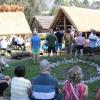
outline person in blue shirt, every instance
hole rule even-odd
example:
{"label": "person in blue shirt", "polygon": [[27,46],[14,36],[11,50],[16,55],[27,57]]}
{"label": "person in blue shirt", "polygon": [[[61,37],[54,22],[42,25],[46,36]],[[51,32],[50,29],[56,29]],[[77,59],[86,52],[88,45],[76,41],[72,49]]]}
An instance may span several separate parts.
{"label": "person in blue shirt", "polygon": [[93,56],[94,59],[94,57],[95,51],[97,47],[97,40],[96,31],[94,30],[92,30],[90,35],[89,36],[89,55]]}
{"label": "person in blue shirt", "polygon": [[37,63],[39,63],[39,59],[40,49],[40,39],[37,32],[35,31],[33,34],[33,35],[31,39],[31,45],[32,53],[32,57],[34,60],[34,64]]}

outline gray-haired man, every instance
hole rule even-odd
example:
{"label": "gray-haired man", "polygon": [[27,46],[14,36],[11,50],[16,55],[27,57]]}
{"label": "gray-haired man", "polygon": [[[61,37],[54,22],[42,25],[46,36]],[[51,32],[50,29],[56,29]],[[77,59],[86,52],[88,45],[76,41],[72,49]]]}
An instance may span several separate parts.
{"label": "gray-haired man", "polygon": [[50,63],[48,60],[44,59],[45,60],[40,61],[40,69],[41,73],[34,78],[32,84],[32,100],[35,100],[33,99],[38,100],[54,100],[56,96],[58,93],[58,83],[57,79],[50,75],[51,64]]}

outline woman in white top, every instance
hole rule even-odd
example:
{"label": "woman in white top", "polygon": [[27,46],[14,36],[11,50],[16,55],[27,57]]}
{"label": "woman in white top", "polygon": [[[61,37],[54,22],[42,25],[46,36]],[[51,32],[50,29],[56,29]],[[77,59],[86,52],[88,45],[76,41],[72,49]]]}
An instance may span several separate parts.
{"label": "woman in white top", "polygon": [[11,85],[11,100],[29,100],[29,96],[31,95],[31,82],[27,79],[24,78],[25,74],[25,67],[23,66],[20,66],[16,67],[14,71],[15,77],[12,78]]}

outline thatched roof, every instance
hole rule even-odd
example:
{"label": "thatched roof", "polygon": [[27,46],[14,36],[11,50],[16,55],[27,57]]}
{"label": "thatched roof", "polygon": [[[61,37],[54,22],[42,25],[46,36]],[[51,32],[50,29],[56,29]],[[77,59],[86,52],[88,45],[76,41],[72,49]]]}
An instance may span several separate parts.
{"label": "thatched roof", "polygon": [[[49,29],[50,25],[51,24],[54,17],[55,16],[37,16],[33,17],[33,18],[32,22],[34,22],[34,20],[38,20],[37,21],[41,26],[43,29]],[[32,24],[32,23],[31,23],[31,24]]]}
{"label": "thatched roof", "polygon": [[11,4],[12,5],[2,4],[4,5],[0,5],[0,12],[12,12],[23,11],[24,13],[24,7],[22,5],[18,5],[17,3],[17,5]]}
{"label": "thatched roof", "polygon": [[0,35],[5,35],[14,34],[18,34],[22,35],[31,34],[32,33],[29,26],[24,14],[25,13],[18,11],[20,12],[0,12]]}
{"label": "thatched roof", "polygon": [[68,19],[71,23],[76,29],[77,31],[88,32],[92,29],[91,28],[95,29],[97,32],[100,32],[100,10],[95,10],[82,8],[74,7],[69,7],[61,6],[51,25],[50,26],[51,28],[55,27],[53,26],[56,25],[58,17],[59,17],[59,13],[62,12]]}

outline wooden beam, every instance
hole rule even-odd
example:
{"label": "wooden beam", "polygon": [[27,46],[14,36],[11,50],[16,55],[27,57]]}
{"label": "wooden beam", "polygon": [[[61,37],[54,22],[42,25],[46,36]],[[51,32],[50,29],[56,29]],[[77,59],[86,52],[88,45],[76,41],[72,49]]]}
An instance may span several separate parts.
{"label": "wooden beam", "polygon": [[66,18],[64,14],[64,30],[66,30]]}

